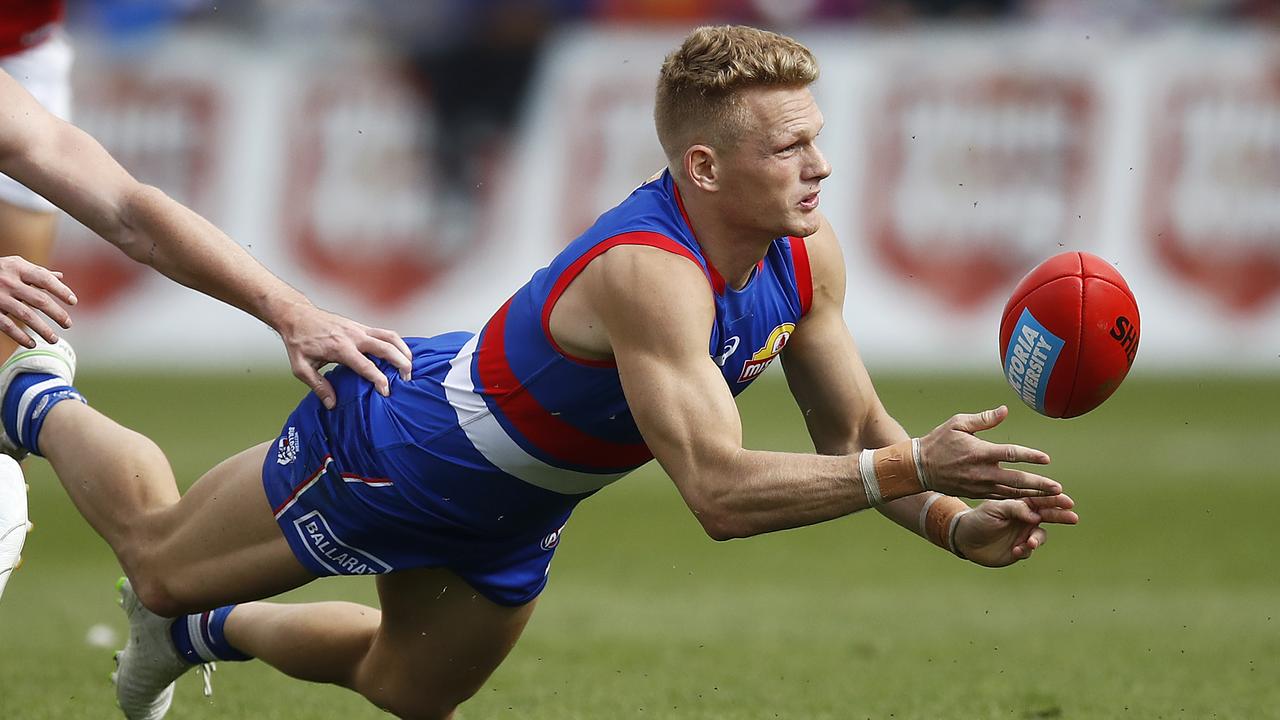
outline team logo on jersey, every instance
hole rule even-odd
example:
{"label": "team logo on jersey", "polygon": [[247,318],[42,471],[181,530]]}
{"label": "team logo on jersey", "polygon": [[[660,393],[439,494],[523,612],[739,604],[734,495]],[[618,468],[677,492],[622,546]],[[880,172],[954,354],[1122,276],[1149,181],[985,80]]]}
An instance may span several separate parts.
{"label": "team logo on jersey", "polygon": [[772,330],[763,347],[756,351],[751,358],[745,362],[738,379],[739,383],[751,381],[763,373],[785,346],[795,328],[795,324],[787,322],[779,325]]}
{"label": "team logo on jersey", "polygon": [[289,426],[284,436],[280,437],[278,441],[277,452],[277,463],[280,465],[288,465],[296,459],[300,446],[298,434],[295,427]]}

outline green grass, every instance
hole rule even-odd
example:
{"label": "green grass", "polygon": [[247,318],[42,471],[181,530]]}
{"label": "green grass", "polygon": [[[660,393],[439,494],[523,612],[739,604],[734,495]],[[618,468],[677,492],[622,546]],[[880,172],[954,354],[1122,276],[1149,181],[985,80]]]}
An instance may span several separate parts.
{"label": "green grass", "polygon": [[[1009,421],[988,436],[1038,446],[1055,457],[1051,472],[1078,501],[1081,526],[1051,529],[1050,543],[1028,563],[990,571],[951,558],[872,513],[801,530],[727,543],[708,541],[661,472],[648,468],[583,504],[569,526],[539,608],[516,651],[461,713],[462,718],[894,718],[1260,718],[1280,716],[1280,525],[1275,518],[1275,486],[1280,479],[1280,378],[1219,379],[1134,377],[1105,407],[1074,421],[1048,421],[1017,405]],[[41,460],[27,463],[36,532],[29,537],[26,565],[13,579],[0,606],[0,718],[111,718],[110,651],[86,644],[86,630],[99,622],[123,632],[123,619],[112,603],[116,567],[108,551],[75,513]],[[80,383],[97,407],[158,440],[186,482],[224,456],[273,435],[303,388],[284,376],[191,377],[142,382],[138,376],[96,376]],[[196,678],[183,678],[172,718],[373,718],[381,715],[347,691],[295,682],[257,663],[220,666],[213,700],[202,698]],[[886,405],[917,435],[952,414],[1016,400],[996,380],[884,378],[879,383]],[[749,447],[808,449],[808,441],[783,385],[771,376],[741,399]],[[373,602],[370,581],[324,580],[288,596],[296,601],[340,597]]]}

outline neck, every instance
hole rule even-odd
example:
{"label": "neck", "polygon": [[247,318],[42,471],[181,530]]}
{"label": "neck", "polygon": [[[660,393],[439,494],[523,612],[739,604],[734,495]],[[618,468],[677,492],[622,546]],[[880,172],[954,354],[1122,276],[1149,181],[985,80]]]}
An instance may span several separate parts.
{"label": "neck", "polygon": [[735,225],[732,218],[719,210],[715,205],[711,196],[705,193],[689,192],[677,183],[686,218],[705,258],[723,277],[727,286],[734,289],[741,289],[749,280],[754,269],[767,252],[770,245],[775,238]]}

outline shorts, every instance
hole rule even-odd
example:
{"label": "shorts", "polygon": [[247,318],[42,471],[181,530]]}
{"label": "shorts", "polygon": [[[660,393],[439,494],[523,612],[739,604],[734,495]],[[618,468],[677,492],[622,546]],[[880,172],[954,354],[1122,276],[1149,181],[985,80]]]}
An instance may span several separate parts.
{"label": "shorts", "polygon": [[[71,104],[70,71],[73,58],[72,49],[63,32],[56,32],[45,41],[20,53],[0,58],[0,67],[17,81],[42,105],[54,115],[65,120],[70,118]],[[6,175],[0,174],[0,201],[22,208],[39,212],[56,212],[57,208],[41,196]]]}
{"label": "shorts", "polygon": [[470,447],[440,386],[449,362],[469,335],[459,333],[430,339],[406,338],[414,354],[414,380],[402,382],[392,367],[380,362],[392,384],[390,397],[379,396],[370,383],[343,366],[327,374],[338,395],[338,407],[328,412],[312,393],[303,399],[287,420],[264,460],[263,483],[277,521],[298,560],[316,575],[366,575],[429,567],[449,568],[492,602],[508,606],[525,605],[545,588],[550,563],[571,510],[582,497],[548,492],[512,477],[489,465]]}

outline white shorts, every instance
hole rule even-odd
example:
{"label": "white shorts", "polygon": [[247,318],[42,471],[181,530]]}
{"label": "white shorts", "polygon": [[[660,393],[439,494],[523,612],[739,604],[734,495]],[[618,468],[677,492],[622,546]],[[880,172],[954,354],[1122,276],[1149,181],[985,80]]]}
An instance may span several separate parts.
{"label": "white shorts", "polygon": [[[69,120],[71,107],[70,70],[73,57],[73,51],[63,32],[55,32],[49,39],[20,53],[0,58],[0,67],[22,85],[39,102],[54,115]],[[55,212],[56,208],[42,197],[5,175],[0,174],[0,201],[31,210],[45,212]]]}

